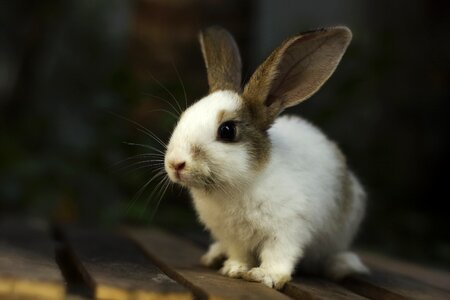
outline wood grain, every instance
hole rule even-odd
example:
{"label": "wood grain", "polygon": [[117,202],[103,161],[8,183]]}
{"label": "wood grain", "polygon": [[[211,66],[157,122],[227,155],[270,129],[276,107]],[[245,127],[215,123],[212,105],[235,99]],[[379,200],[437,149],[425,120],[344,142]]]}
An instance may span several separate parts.
{"label": "wood grain", "polygon": [[349,299],[359,300],[368,299],[364,297],[354,293],[333,282],[328,281],[324,279],[316,277],[296,276],[292,281],[287,283],[283,290],[283,292],[292,297],[296,299],[317,300],[335,299],[336,300],[351,300]]}
{"label": "wood grain", "polygon": [[433,286],[450,292],[450,274],[440,270],[432,269],[419,265],[377,254],[368,252],[359,252],[359,254],[362,259],[370,268],[379,269],[395,274],[400,274],[404,276],[409,277]]}
{"label": "wood grain", "polygon": [[55,260],[55,245],[52,239],[46,224],[38,221],[30,220],[26,221],[12,218],[8,220],[2,220],[0,223],[0,298],[11,299],[63,299],[65,296],[65,286],[64,279]]}
{"label": "wood grain", "polygon": [[96,299],[168,299],[172,300],[192,299],[192,293],[162,272],[153,264],[149,260],[135,244],[122,236],[103,231],[71,228],[65,228],[61,231],[70,253],[79,270],[91,288]]}
{"label": "wood grain", "polygon": [[372,269],[370,275],[356,275],[342,281],[343,286],[359,294],[372,299],[391,299],[395,300],[399,299],[450,299],[450,295],[448,292],[432,287],[427,284],[401,275],[378,270]]}
{"label": "wood grain", "polygon": [[125,231],[165,272],[169,274],[178,281],[182,282],[193,290],[197,298],[204,299],[284,299],[290,299],[289,297],[277,291],[266,287],[259,283],[249,282],[239,279],[234,279],[220,275],[217,271],[205,268],[199,266],[198,262],[203,252],[201,249],[190,242],[156,229],[138,229],[126,228]]}

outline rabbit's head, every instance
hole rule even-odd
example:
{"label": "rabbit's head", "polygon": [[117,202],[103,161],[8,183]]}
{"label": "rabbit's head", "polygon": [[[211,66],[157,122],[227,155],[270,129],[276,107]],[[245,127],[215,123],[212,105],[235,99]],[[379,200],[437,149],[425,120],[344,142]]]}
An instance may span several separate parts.
{"label": "rabbit's head", "polygon": [[171,137],[165,157],[165,168],[171,180],[184,186],[209,190],[227,190],[231,187],[238,188],[251,181],[266,164],[270,157],[271,144],[267,131],[276,118],[285,108],[298,104],[315,93],[332,74],[351,40],[351,31],[345,27],[336,27],[307,32],[293,37],[284,42],[259,66],[246,85],[242,89],[241,82],[241,61],[239,51],[233,38],[226,30],[216,27],[212,27],[200,33],[199,37],[203,55],[206,65],[210,93],[189,107],[182,115]]}

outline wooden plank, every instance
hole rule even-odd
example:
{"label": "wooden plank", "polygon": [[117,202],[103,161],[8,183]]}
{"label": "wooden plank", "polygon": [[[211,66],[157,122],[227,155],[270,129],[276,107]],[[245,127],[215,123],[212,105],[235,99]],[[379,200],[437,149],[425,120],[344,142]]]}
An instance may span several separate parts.
{"label": "wooden plank", "polygon": [[153,264],[149,260],[136,245],[124,237],[103,231],[69,228],[64,228],[61,232],[69,251],[79,270],[91,288],[96,299],[168,299],[172,300],[192,299],[192,293],[162,272]]}
{"label": "wooden plank", "polygon": [[198,298],[219,299],[290,299],[289,297],[273,289],[271,289],[259,283],[249,282],[239,279],[234,279],[220,275],[217,271],[201,267],[198,264],[200,257],[203,253],[201,249],[188,241],[176,237],[159,230],[153,229],[146,229],[126,228],[125,231],[163,270],[174,278],[190,287]]}
{"label": "wooden plank", "polygon": [[[368,299],[352,292],[333,282],[327,281],[321,278],[315,277],[308,277],[296,275],[291,282],[287,283],[282,292],[291,297],[297,299],[313,299],[317,300],[324,299],[333,299],[340,300],[353,299],[357,300]],[[196,242],[193,242],[202,248],[206,248],[210,241],[206,235],[189,234],[188,239]]]}
{"label": "wooden plank", "polygon": [[333,282],[331,282],[321,278],[307,276],[296,276],[292,281],[287,283],[283,290],[283,292],[292,297],[296,299],[315,300],[324,300],[328,299],[341,300],[362,300],[367,298],[354,293],[344,288]]}
{"label": "wooden plank", "polygon": [[359,254],[363,260],[370,268],[381,269],[389,272],[403,275],[417,280],[447,291],[450,291],[450,274],[441,270],[437,270],[399,260],[368,252],[359,252]]}
{"label": "wooden plank", "polygon": [[391,299],[395,300],[414,299],[450,299],[450,295],[448,292],[435,288],[424,283],[401,275],[378,270],[372,269],[370,275],[359,275],[353,276],[342,281],[342,285],[356,293],[372,299]]}
{"label": "wooden plank", "polygon": [[46,224],[38,221],[28,220],[29,221],[10,219],[0,221],[0,298],[12,299],[63,299],[65,296],[65,286],[64,279],[55,260],[55,244],[52,239]]}

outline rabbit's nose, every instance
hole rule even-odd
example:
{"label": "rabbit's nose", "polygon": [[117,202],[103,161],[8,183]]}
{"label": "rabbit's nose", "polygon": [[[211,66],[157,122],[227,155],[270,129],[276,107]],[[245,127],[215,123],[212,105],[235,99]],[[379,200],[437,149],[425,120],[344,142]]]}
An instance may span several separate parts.
{"label": "rabbit's nose", "polygon": [[182,162],[181,162],[174,164],[174,168],[176,171],[180,171],[183,170],[186,164],[184,161]]}
{"label": "rabbit's nose", "polygon": [[171,162],[170,165],[174,170],[178,172],[184,169],[186,165],[186,162],[184,161],[180,162]]}

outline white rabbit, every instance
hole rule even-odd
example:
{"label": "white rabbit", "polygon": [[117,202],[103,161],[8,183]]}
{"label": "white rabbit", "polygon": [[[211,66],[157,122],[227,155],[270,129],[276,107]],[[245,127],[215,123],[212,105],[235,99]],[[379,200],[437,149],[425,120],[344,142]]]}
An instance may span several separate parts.
{"label": "white rabbit", "polygon": [[202,258],[203,265],[212,265],[221,257],[227,257],[220,272],[231,277],[239,277],[279,289],[289,280],[297,264],[300,269],[325,275],[334,279],[339,279],[351,273],[368,271],[355,254],[347,251],[364,215],[366,197],[363,188],[348,168],[344,157],[336,145],[317,128],[299,117],[277,117],[285,108],[298,104],[315,93],[334,71],[351,39],[351,31],[345,27],[329,28],[303,33],[284,41],[260,66],[242,90],[241,85],[241,60],[235,41],[226,30],[213,26],[200,34],[202,52],[206,63],[210,94],[189,107],[182,115],[171,137],[165,157],[165,168],[171,180],[188,188],[192,196],[200,220],[210,232],[216,241]]}

